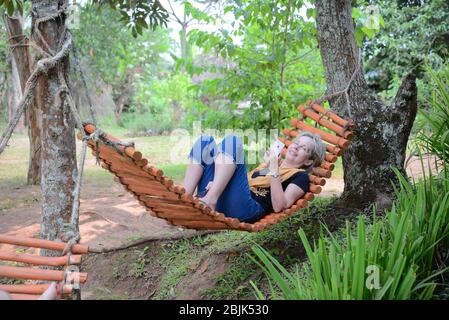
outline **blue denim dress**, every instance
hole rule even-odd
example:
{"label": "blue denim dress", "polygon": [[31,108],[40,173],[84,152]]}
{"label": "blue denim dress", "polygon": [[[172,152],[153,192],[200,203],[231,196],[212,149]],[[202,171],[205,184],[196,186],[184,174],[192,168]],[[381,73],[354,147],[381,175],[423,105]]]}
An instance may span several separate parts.
{"label": "blue denim dress", "polygon": [[213,137],[208,135],[202,135],[195,142],[187,158],[192,159],[203,167],[204,171],[198,185],[198,194],[203,194],[208,183],[214,179],[215,163],[215,158],[221,152],[231,156],[236,164],[236,169],[232,177],[217,202],[216,211],[225,214],[225,216],[235,218],[245,222],[254,222],[260,219],[265,213],[263,208],[256,200],[252,198],[248,182],[246,163],[244,156],[244,151],[242,142],[240,138],[234,135],[229,135],[225,137],[221,143],[217,146]]}

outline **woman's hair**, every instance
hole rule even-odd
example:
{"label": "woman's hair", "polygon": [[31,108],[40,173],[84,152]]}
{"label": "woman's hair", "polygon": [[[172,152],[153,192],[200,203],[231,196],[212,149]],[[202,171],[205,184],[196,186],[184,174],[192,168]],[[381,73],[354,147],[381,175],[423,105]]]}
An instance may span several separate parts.
{"label": "woman's hair", "polygon": [[310,159],[314,161],[312,163],[310,166],[303,168],[308,171],[312,170],[313,167],[317,167],[321,165],[321,164],[325,159],[326,151],[326,147],[322,140],[320,136],[311,132],[307,131],[303,131],[294,139],[295,143],[300,138],[304,136],[311,138],[314,142],[314,146],[312,147]]}

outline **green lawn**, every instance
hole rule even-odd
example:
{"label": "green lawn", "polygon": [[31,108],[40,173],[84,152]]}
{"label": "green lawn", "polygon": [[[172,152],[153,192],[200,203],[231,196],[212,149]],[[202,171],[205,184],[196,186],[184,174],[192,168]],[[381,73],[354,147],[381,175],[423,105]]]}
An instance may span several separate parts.
{"label": "green lawn", "polygon": [[[138,137],[126,137],[127,134],[125,130],[118,128],[105,130],[109,133],[126,141],[133,141],[137,149],[149,160],[150,164],[154,165],[163,170],[165,175],[171,177],[178,183],[182,182],[187,165],[186,160],[192,143],[187,137],[179,136],[160,136]],[[25,185],[28,165],[29,153],[28,139],[26,134],[14,134],[11,139],[9,146],[0,157],[0,187],[17,187]],[[95,165],[95,157],[88,151],[84,171],[83,182],[101,186],[109,186],[112,180],[112,175],[100,167]],[[333,178],[343,178],[342,168],[340,157],[333,172]],[[77,140],[77,159],[79,159],[79,154],[81,142]]]}

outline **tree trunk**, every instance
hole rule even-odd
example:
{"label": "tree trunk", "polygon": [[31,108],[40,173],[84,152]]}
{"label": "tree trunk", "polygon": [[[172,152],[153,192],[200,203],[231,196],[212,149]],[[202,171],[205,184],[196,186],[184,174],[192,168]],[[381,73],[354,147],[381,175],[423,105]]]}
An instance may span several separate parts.
{"label": "tree trunk", "polygon": [[[11,80],[9,88],[9,98],[8,100],[10,113],[9,114],[9,122],[11,122],[15,115],[18,107],[18,105],[22,95],[19,76],[17,66],[13,58],[11,62],[12,67]],[[25,126],[23,115],[13,131],[22,133]]]}
{"label": "tree trunk", "polygon": [[[70,220],[73,197],[74,182],[77,172],[75,156],[76,149],[74,131],[74,122],[69,107],[60,96],[59,92],[61,84],[58,78],[58,72],[62,72],[67,84],[69,72],[69,60],[68,56],[44,75],[39,78],[36,90],[36,102],[42,113],[42,171],[41,188],[43,197],[41,226],[40,235],[42,239],[60,239],[63,235],[65,224]],[[36,27],[36,20],[54,14],[56,18],[40,23],[38,28],[48,46],[54,53],[58,52],[64,39],[62,39],[65,20],[65,14],[58,14],[58,10],[62,8],[66,1],[38,0],[32,0],[32,39],[40,46],[45,49],[47,47],[38,35],[38,31]]]}
{"label": "tree trunk", "polygon": [[[29,150],[29,161],[27,181],[28,185],[36,185],[40,183],[41,177],[41,160],[40,125],[40,109],[39,111],[35,102],[30,104],[25,114],[27,119],[28,134],[30,143]],[[29,47],[25,46],[17,46],[12,50],[13,60],[16,64],[19,78],[21,91],[23,94],[26,82],[30,76],[31,73],[30,66],[31,61]],[[25,36],[23,35],[22,21],[18,16],[10,17],[5,15],[4,19],[11,45],[15,45],[23,42]]]}
{"label": "tree trunk", "polygon": [[127,74],[123,84],[120,86],[120,90],[114,97],[115,108],[114,113],[116,124],[120,125],[121,121],[122,115],[125,109],[125,106],[129,104],[133,89],[134,74],[133,70],[127,70],[126,72]]}
{"label": "tree trunk", "polygon": [[[342,116],[352,118],[356,124],[355,136],[349,148],[343,157],[344,177],[345,188],[340,200],[344,205],[358,208],[363,207],[370,203],[376,203],[383,208],[389,206],[394,195],[391,180],[397,185],[398,181],[391,167],[396,167],[405,175],[404,163],[406,147],[417,109],[417,98],[416,77],[413,73],[406,76],[392,104],[387,105],[379,101],[375,95],[368,91],[368,87],[364,78],[362,61],[356,72],[348,92],[349,102],[349,109],[344,95],[330,99],[331,108]],[[352,9],[350,0],[316,0],[317,19],[317,36],[327,82],[327,95],[345,89],[358,65],[359,53],[354,34],[354,23],[351,15]]]}

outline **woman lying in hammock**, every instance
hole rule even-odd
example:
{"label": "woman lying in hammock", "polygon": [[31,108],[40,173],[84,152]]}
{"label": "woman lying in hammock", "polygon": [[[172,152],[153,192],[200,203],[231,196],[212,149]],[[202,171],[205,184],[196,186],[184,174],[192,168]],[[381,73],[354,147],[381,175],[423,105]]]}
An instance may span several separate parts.
{"label": "woman lying in hammock", "polygon": [[312,168],[321,164],[325,156],[325,146],[319,136],[309,132],[302,132],[289,146],[284,160],[279,167],[279,157],[268,149],[263,159],[267,162],[247,174],[243,147],[241,139],[234,135],[227,135],[217,148],[213,136],[202,135],[194,144],[189,154],[190,163],[187,169],[184,181],[185,192],[192,195],[198,186],[196,197],[212,209],[234,218],[247,222],[255,222],[265,215],[274,211],[279,212],[291,206],[309,190],[309,178],[308,173]]}

